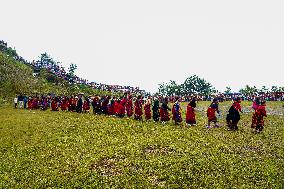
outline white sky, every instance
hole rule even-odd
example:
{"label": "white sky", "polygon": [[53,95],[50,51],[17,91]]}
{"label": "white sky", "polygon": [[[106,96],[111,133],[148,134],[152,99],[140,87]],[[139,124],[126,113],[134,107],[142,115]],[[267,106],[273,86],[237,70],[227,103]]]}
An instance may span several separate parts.
{"label": "white sky", "polygon": [[63,62],[64,66],[68,67],[71,62],[78,65],[77,75],[92,81],[114,84],[138,86],[152,92],[156,91],[159,83],[174,80],[180,83],[193,74],[203,77],[222,92],[227,85],[236,91],[247,84],[259,87],[263,85],[270,86],[275,85],[284,86],[283,72],[284,64],[284,1],[241,0],[235,1],[196,0],[192,1],[145,0],[141,1],[131,0],[83,0],[79,1],[65,0],[0,0],[0,38],[16,49],[20,55],[29,60],[37,59],[42,52],[47,52],[56,60]]}

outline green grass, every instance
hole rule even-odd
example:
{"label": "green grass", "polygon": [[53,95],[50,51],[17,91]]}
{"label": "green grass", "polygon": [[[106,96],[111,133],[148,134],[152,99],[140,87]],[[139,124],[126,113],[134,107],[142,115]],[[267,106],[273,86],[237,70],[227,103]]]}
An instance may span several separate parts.
{"label": "green grass", "polygon": [[[198,126],[188,128],[176,126],[170,122],[166,124],[147,122],[139,122],[132,119],[120,119],[111,117],[63,112],[16,110],[11,107],[5,106],[0,106],[0,188],[111,188],[231,188],[280,188],[284,186],[284,144],[283,111],[281,103],[269,102],[267,109],[273,114],[267,117],[264,132],[260,134],[253,133],[250,129],[251,113],[243,113],[238,132],[229,132],[224,124],[225,110],[231,104],[228,102],[220,104],[223,116],[219,123],[224,126],[217,129],[205,129],[206,119],[204,111],[209,103],[205,102],[198,103]],[[242,103],[247,109],[250,104]]]}

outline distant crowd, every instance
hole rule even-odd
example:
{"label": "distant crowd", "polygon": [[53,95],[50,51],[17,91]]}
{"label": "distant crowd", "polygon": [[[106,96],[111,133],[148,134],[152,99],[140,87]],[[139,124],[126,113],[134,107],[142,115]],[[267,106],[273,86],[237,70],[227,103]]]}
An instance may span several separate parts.
{"label": "distant crowd", "polygon": [[[93,114],[113,116],[120,118],[126,117],[130,118],[132,117],[136,120],[152,120],[156,122],[160,122],[165,123],[171,120],[177,125],[183,122],[181,102],[185,99],[179,97],[171,98],[158,96],[150,97],[152,96],[144,97],[140,95],[136,97],[129,93],[125,93],[122,97],[100,96],[93,96],[85,97],[81,94],[74,96],[58,96],[50,95],[32,96],[20,95],[15,97],[14,102],[15,108],[34,110],[41,109],[39,110],[64,111],[83,113],[89,113],[92,106]],[[266,115],[265,104],[265,100],[259,97],[254,97],[253,104],[254,113],[252,117],[252,123],[251,127],[258,132],[262,131],[264,126],[264,118]],[[228,130],[238,130],[238,123],[240,119],[240,113],[242,113],[241,103],[242,98],[236,96],[228,112],[226,119]],[[220,114],[219,107],[219,98],[214,98],[207,110],[207,115],[208,121],[207,128],[218,127],[217,121],[218,122],[216,114]],[[187,99],[188,105],[187,103],[185,122],[187,126],[192,126],[196,125],[196,116],[195,109],[199,98],[193,96],[189,99]],[[173,101],[172,107],[169,106],[169,102]]]}
{"label": "distant crowd", "polygon": [[15,60],[32,67],[34,71],[34,76],[38,75],[41,69],[45,69],[56,76],[68,81],[72,81],[74,83],[79,84],[83,84],[87,85],[92,88],[95,89],[112,92],[127,92],[136,93],[147,94],[145,90],[138,89],[140,88],[138,87],[126,86],[116,85],[112,85],[95,82],[90,82],[87,80],[79,77],[75,75],[70,76],[63,66],[62,66],[58,63],[51,63],[47,61],[41,60],[34,60],[31,62],[18,55],[15,50],[9,47],[8,47],[7,43],[2,40],[0,40],[0,51],[10,55]]}

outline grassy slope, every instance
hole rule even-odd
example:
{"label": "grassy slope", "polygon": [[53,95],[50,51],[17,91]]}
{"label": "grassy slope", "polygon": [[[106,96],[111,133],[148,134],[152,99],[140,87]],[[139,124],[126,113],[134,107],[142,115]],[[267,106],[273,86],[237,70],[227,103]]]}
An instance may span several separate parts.
{"label": "grassy slope", "polygon": [[[0,188],[57,187],[74,187],[78,186],[130,188],[135,187],[140,188],[159,187],[182,188],[195,188],[199,187],[210,188],[280,188],[284,183],[284,139],[283,116],[269,115],[266,121],[267,125],[263,133],[259,134],[252,133],[249,127],[252,113],[242,115],[242,119],[240,123],[240,129],[237,133],[227,131],[225,126],[217,129],[205,129],[206,118],[203,111],[198,112],[198,126],[186,129],[175,126],[171,123],[165,125],[151,122],[138,122],[131,119],[121,119],[103,116],[63,112],[15,110],[9,107],[0,107]],[[280,103],[268,103],[268,109],[272,108],[283,113]],[[204,109],[209,103],[203,102],[198,104],[199,109]],[[230,103],[223,103],[221,107],[227,107]]]}
{"label": "grassy slope", "polygon": [[[66,81],[61,78],[59,78],[52,74],[47,72],[47,71],[42,69],[39,77],[34,77],[32,68],[11,58],[7,57],[8,56],[0,51],[0,97],[3,97],[5,99],[12,99],[16,94],[25,93],[29,95],[54,93],[58,95],[72,95],[77,93],[82,92],[88,95],[98,94],[105,95],[105,94],[110,95],[110,92],[95,90],[85,85],[74,85],[70,86],[70,84]],[[51,77],[55,80],[52,82],[48,82],[46,78],[50,78]]]}

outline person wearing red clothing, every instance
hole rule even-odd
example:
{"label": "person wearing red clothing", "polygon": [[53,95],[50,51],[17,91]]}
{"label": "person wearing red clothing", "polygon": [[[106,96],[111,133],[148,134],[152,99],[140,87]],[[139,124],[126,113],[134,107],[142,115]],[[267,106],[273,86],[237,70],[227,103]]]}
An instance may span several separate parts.
{"label": "person wearing red clothing", "polygon": [[208,108],[207,110],[208,124],[207,128],[212,128],[210,124],[211,124],[212,121],[214,123],[214,127],[220,127],[217,125],[217,121],[216,112],[219,114],[220,114],[218,106],[218,99],[216,98],[214,98],[212,103],[211,104]]}
{"label": "person wearing red clothing", "polygon": [[241,99],[242,98],[238,97],[234,100],[234,102],[230,108],[226,118],[227,124],[229,128],[227,129],[232,130],[238,130],[238,126],[237,125],[240,119],[240,113],[238,112],[242,112],[242,109],[240,103],[241,103]]}
{"label": "person wearing red clothing", "polygon": [[168,98],[165,98],[160,108],[160,112],[161,122],[165,123],[166,122],[170,120],[170,116],[168,111],[172,110],[168,107]]}
{"label": "person wearing red clothing", "polygon": [[66,97],[63,97],[62,101],[61,102],[61,109],[62,111],[66,111],[68,106],[68,99],[67,101]]}
{"label": "person wearing red clothing", "polygon": [[256,111],[260,105],[261,103],[260,98],[258,97],[256,97],[253,103],[252,107],[254,111],[252,118],[252,123],[251,128],[254,129],[255,129],[257,122],[256,118],[257,119]]}
{"label": "person wearing red clothing", "polygon": [[83,109],[84,113],[88,113],[87,112],[89,113],[90,109],[90,103],[89,98],[86,98],[83,104]]}
{"label": "person wearing red clothing", "polygon": [[260,106],[256,109],[256,125],[255,129],[257,133],[261,132],[263,130],[264,126],[264,117],[267,117],[267,113],[265,108],[266,104],[266,102],[264,101],[262,101]]}
{"label": "person wearing red clothing", "polygon": [[58,111],[58,106],[57,102],[55,98],[53,98],[51,104],[51,110],[54,111]]}
{"label": "person wearing red clothing", "polygon": [[151,101],[150,97],[149,97],[144,106],[145,118],[146,120],[150,120],[152,116],[151,115],[151,103],[152,105]]}
{"label": "person wearing red clothing", "polygon": [[114,105],[114,109],[113,109],[115,117],[116,116],[118,116],[119,112],[119,108],[120,100],[119,98],[115,100]]}
{"label": "person wearing red clothing", "polygon": [[30,96],[28,102],[28,109],[31,110],[33,109],[33,100]]}
{"label": "person wearing red clothing", "polygon": [[125,109],[126,99],[124,98],[121,99],[123,100],[118,100],[117,103],[118,103],[117,106],[117,116],[121,118],[123,118],[125,115]]}
{"label": "person wearing red clothing", "polygon": [[130,117],[133,115],[133,104],[132,97],[130,94],[129,96],[126,103],[126,108],[127,116]]}
{"label": "person wearing red clothing", "polygon": [[196,117],[195,113],[196,103],[196,98],[194,97],[189,103],[187,106],[186,115],[186,122],[188,126],[193,125],[197,124],[196,123]]}
{"label": "person wearing red clothing", "polygon": [[75,100],[74,96],[71,96],[71,97],[68,102],[68,110],[72,112],[75,111],[76,104],[76,100]]}
{"label": "person wearing red clothing", "polygon": [[143,111],[142,110],[143,102],[142,97],[143,96],[139,95],[134,104],[135,108],[134,106],[134,112],[135,110],[134,115],[134,119],[138,120],[142,120]]}
{"label": "person wearing red clothing", "polygon": [[114,112],[114,108],[115,100],[113,97],[110,101],[110,104],[108,106],[108,115],[115,115]]}

